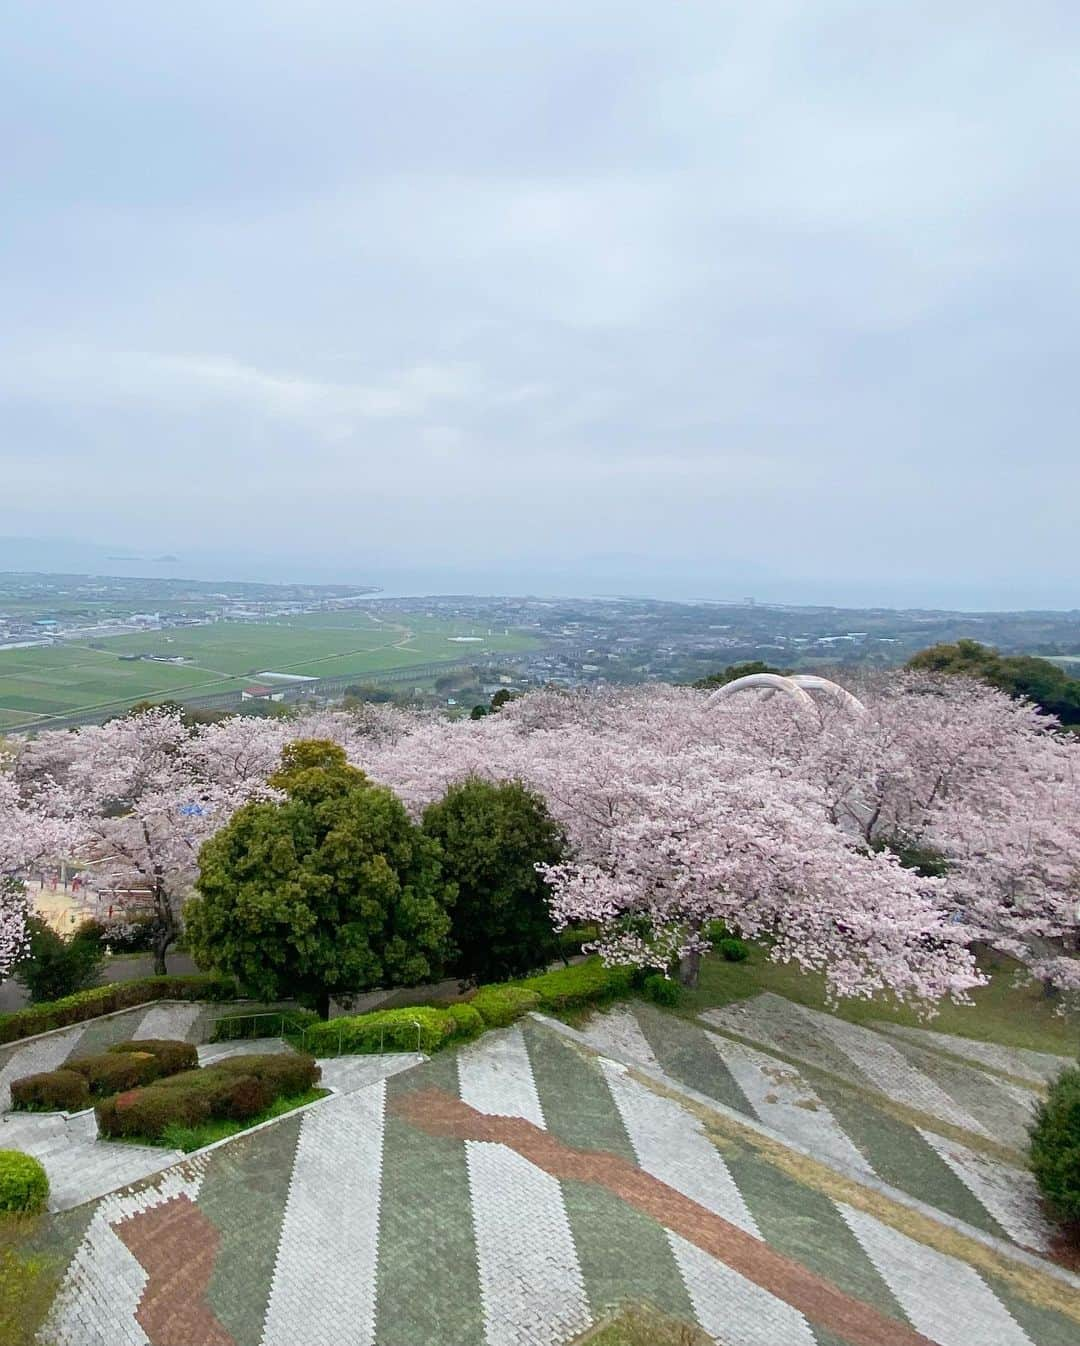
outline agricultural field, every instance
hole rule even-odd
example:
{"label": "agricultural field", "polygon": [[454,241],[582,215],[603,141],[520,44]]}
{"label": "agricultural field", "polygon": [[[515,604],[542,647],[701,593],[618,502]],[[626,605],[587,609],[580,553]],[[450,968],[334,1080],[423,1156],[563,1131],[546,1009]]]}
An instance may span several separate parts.
{"label": "agricultural field", "polygon": [[[32,721],[146,700],[235,691],[259,672],[272,671],[315,677],[355,675],[359,681],[389,669],[527,650],[535,643],[530,637],[487,626],[392,612],[345,611],[304,614],[276,621],[216,623],[119,636],[84,644],[72,641],[58,646],[0,651],[0,731]],[[183,657],[186,663],[175,665],[121,659],[134,654]]]}

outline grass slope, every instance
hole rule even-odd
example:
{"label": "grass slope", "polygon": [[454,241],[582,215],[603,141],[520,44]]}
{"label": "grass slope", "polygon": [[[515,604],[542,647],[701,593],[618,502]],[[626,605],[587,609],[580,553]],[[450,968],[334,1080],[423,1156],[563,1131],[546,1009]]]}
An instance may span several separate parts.
{"label": "grass slope", "polygon": [[679,1012],[694,1016],[704,1009],[721,1006],[768,991],[816,1009],[829,1009],[839,1017],[854,1023],[885,1021],[916,1027],[929,1027],[944,1033],[1073,1057],[1080,1047],[1080,1024],[1075,1014],[1060,1014],[1058,1003],[1045,997],[1038,985],[1019,985],[1017,978],[1018,964],[996,954],[981,960],[982,970],[991,977],[988,984],[974,992],[970,1007],[943,1002],[936,1017],[928,1024],[913,1010],[881,997],[866,1001],[845,1000],[834,1006],[828,1005],[823,976],[801,972],[795,964],[772,964],[763,948],[752,946],[748,961],[734,965],[714,956],[703,959],[699,987],[685,991]]}

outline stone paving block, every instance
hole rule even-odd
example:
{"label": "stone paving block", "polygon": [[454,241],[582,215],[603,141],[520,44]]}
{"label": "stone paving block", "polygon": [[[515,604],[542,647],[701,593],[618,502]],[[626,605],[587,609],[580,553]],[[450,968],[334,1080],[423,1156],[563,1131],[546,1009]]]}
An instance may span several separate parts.
{"label": "stone paving block", "polygon": [[930,1030],[878,1021],[873,1024],[877,1031],[906,1039],[922,1047],[940,1050],[952,1056],[959,1056],[998,1072],[1002,1072],[1035,1084],[1051,1083],[1062,1070],[1073,1063],[1069,1058],[1022,1048],[1010,1047],[990,1042],[985,1042]]}
{"label": "stone paving block", "polygon": [[841,1214],[897,1298],[913,1325],[940,1346],[972,1346],[976,1343],[997,1346],[1032,1346],[1031,1340],[973,1268],[923,1245],[861,1211],[839,1204]]}

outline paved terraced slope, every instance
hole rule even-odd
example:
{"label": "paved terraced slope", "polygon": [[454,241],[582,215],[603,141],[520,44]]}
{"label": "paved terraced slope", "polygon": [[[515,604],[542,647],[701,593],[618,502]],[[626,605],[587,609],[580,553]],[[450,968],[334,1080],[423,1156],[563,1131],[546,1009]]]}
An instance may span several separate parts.
{"label": "paved terraced slope", "polygon": [[[971,1071],[961,1062],[911,1046],[917,1065],[876,1032],[842,1024],[843,1055],[817,1021],[840,1022],[770,995],[703,1015],[709,1024],[756,1040],[808,1063],[801,1069],[762,1049],[641,1004],[593,1016],[583,1033],[594,1046],[660,1068],[671,1078],[769,1126],[826,1161],[854,1173],[874,1177],[985,1232],[1042,1254],[1049,1249],[1054,1233],[1043,1215],[1034,1181],[1017,1146],[1037,1097],[994,1074]],[[1014,1144],[1003,1147],[992,1142],[994,1114],[1008,1119],[1002,1130]],[[977,1117],[958,1100],[974,1099]],[[873,1074],[858,1068],[868,1060]]]}
{"label": "paved terraced slope", "polygon": [[[60,1346],[195,1346],[558,1346],[616,1303],[647,1298],[674,1315],[695,1320],[725,1346],[1067,1346],[1080,1336],[1080,1294],[1032,1260],[1014,1259],[774,1143],[730,1112],[705,1108],[594,1052],[560,1028],[528,1019],[477,1043],[321,1103],[54,1220],[57,1245],[68,1250],[63,1285],[44,1337]],[[744,1113],[755,1106],[705,1035],[720,1087],[739,1090]],[[653,1027],[623,1019],[621,1032],[656,1042]],[[845,1149],[839,1122],[829,1144]]]}

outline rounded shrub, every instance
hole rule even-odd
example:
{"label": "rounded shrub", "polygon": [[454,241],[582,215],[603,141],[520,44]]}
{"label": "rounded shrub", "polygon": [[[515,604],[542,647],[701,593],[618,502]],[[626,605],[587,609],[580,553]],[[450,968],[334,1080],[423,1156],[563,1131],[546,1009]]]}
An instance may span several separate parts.
{"label": "rounded shrub", "polygon": [[160,1077],[167,1076],[198,1068],[198,1052],[194,1045],[180,1040],[160,1039],[139,1039],[116,1043],[107,1049],[107,1054],[149,1053],[157,1062]]}
{"label": "rounded shrub", "polygon": [[10,1150],[0,1150],[0,1212],[11,1213],[37,1214],[45,1210],[49,1194],[49,1182],[45,1169],[36,1158],[18,1151]]}
{"label": "rounded shrub", "polygon": [[745,961],[749,955],[749,946],[741,939],[734,937],[728,937],[720,940],[716,947],[726,961],[735,963]]}
{"label": "rounded shrub", "polygon": [[116,1054],[107,1053],[73,1060],[67,1063],[67,1069],[82,1074],[86,1080],[91,1094],[95,1097],[103,1097],[131,1089],[140,1085],[148,1084],[160,1077],[161,1069],[157,1058],[148,1051],[130,1051]]}
{"label": "rounded shrub", "polygon": [[464,1002],[454,1002],[444,1006],[446,1013],[450,1015],[456,1025],[454,1035],[455,1039],[462,1040],[470,1040],[482,1034],[485,1027],[484,1021],[479,1012],[472,1003]]}
{"label": "rounded shrub", "polygon": [[168,1089],[152,1087],[131,1090],[99,1100],[95,1107],[99,1134],[112,1138],[136,1137],[157,1140],[168,1126],[175,1124],[187,1127],[197,1126],[209,1120],[213,1112],[213,1099],[209,1090],[196,1087],[188,1089]]}
{"label": "rounded shrub", "polygon": [[216,1090],[212,1107],[213,1116],[243,1121],[255,1116],[269,1106],[275,1098],[295,1091],[289,1090],[281,1091],[280,1095],[269,1081],[252,1075],[237,1074],[222,1083],[220,1089]]}
{"label": "rounded shrub", "polygon": [[1065,1070],[1050,1087],[1047,1097],[1038,1106],[1031,1134],[1030,1161],[1038,1185],[1052,1214],[1063,1223],[1080,1224],[1080,1067],[1072,1067]]}
{"label": "rounded shrub", "polygon": [[44,1072],[23,1077],[12,1082],[11,1087],[12,1108],[19,1110],[59,1110],[74,1112],[88,1108],[90,1104],[90,1091],[85,1077],[76,1071],[61,1069],[50,1072]]}
{"label": "rounded shrub", "polygon": [[199,1073],[203,1075],[218,1074],[253,1077],[264,1082],[272,1089],[274,1098],[304,1093],[317,1085],[321,1076],[321,1070],[313,1056],[300,1053],[283,1053],[245,1054],[228,1057]]}
{"label": "rounded shrub", "polygon": [[642,989],[645,997],[652,1002],[662,1006],[673,1007],[679,1005],[681,998],[681,987],[677,982],[670,978],[657,973],[649,976],[645,979]]}
{"label": "rounded shrub", "polygon": [[134,1137],[158,1141],[169,1127],[194,1128],[212,1119],[246,1121],[264,1111],[275,1099],[305,1093],[317,1083],[321,1072],[313,1057],[289,1053],[230,1057],[209,1067],[167,1077],[143,1088],[132,1089],[101,1100],[95,1107],[100,1134],[111,1137]]}

